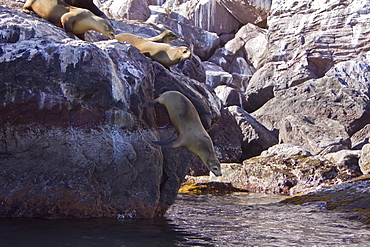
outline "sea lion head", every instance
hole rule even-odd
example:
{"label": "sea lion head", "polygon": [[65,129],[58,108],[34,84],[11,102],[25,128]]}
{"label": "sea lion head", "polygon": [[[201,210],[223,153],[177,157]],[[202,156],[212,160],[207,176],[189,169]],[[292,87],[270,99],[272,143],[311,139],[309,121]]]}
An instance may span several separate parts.
{"label": "sea lion head", "polygon": [[186,59],[190,59],[192,56],[191,52],[188,47],[184,46],[181,46],[176,48],[177,56],[180,60],[182,62],[186,60]]}
{"label": "sea lion head", "polygon": [[168,43],[179,38],[178,37],[176,34],[169,30],[167,30],[162,33],[163,35],[163,41],[161,42],[165,43]]}
{"label": "sea lion head", "polygon": [[113,40],[111,39],[115,39],[115,33],[114,29],[111,24],[110,24],[106,22],[105,28],[106,32],[106,36],[107,38]]}
{"label": "sea lion head", "polygon": [[206,164],[207,168],[216,176],[222,176],[220,163],[218,159],[210,159]]}
{"label": "sea lion head", "polygon": [[106,19],[97,16],[94,18],[96,18],[102,27],[103,30],[99,30],[103,35],[109,39],[115,39],[115,31],[113,27]]}

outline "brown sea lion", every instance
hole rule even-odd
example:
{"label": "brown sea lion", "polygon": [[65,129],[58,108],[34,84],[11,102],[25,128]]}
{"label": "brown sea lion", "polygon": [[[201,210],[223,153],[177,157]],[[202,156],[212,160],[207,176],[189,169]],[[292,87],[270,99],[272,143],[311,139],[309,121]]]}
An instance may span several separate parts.
{"label": "brown sea lion", "polygon": [[171,66],[177,64],[186,60],[187,59],[191,58],[191,52],[186,46],[174,47],[170,45],[165,43],[161,43],[150,41],[132,34],[125,33],[116,35],[116,39],[121,42],[127,42],[133,45],[140,50],[140,52],[149,57],[153,60],[159,62],[168,69]]}
{"label": "brown sea lion", "polygon": [[61,0],[64,2],[69,5],[73,6],[90,10],[92,13],[96,15],[101,17],[106,18],[106,15],[100,10],[99,9],[93,2],[93,0]]}
{"label": "brown sea lion", "polygon": [[132,43],[137,41],[135,40],[144,40],[161,43],[168,43],[173,40],[178,39],[177,35],[172,32],[173,31],[167,30],[158,35],[150,38],[143,38],[133,34],[125,33],[121,33],[116,35],[115,37],[118,41],[123,42],[127,42],[132,44]]}
{"label": "brown sea lion", "polygon": [[75,34],[78,38],[84,39],[84,33],[89,30],[95,30],[101,33],[109,39],[114,39],[115,35],[114,30],[110,23],[106,20],[93,14],[92,12],[86,9],[78,8],[67,4],[59,0],[27,0],[23,7],[25,9],[32,10],[41,17],[59,27],[63,28],[68,32]]}
{"label": "brown sea lion", "polygon": [[217,176],[221,176],[221,170],[220,163],[216,155],[212,141],[206,130],[204,128],[202,124],[197,111],[189,99],[181,93],[177,91],[167,91],[151,102],[143,105],[143,107],[153,106],[158,103],[165,105],[169,114],[171,120],[177,131],[179,137],[175,140],[166,140],[152,143],[171,148],[183,147],[195,154],[200,158],[209,170]]}

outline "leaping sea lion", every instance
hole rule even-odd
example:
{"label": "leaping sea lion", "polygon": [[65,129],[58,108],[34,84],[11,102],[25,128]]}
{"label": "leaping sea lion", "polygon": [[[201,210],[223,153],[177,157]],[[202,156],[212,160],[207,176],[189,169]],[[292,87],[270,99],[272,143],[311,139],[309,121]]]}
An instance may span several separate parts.
{"label": "leaping sea lion", "polygon": [[59,0],[27,0],[22,9],[33,10],[37,14],[44,19],[50,22],[59,27],[64,28],[66,32],[74,33],[78,38],[84,39],[84,33],[89,30],[95,30],[101,33],[109,39],[114,39],[115,35],[114,30],[110,23],[106,20],[93,14],[92,12],[86,9],[74,7],[67,4]]}
{"label": "leaping sea lion", "polygon": [[143,107],[153,106],[158,103],[165,105],[169,114],[171,121],[177,130],[178,138],[172,141],[168,140],[153,142],[158,145],[172,148],[183,147],[195,154],[200,158],[209,170],[217,176],[222,176],[220,163],[216,155],[212,141],[206,130],[204,128],[202,124],[197,111],[189,99],[181,93],[177,91],[167,91],[151,102],[143,105]]}
{"label": "leaping sea lion", "polygon": [[127,42],[133,45],[140,50],[140,52],[149,57],[153,60],[159,62],[168,69],[171,66],[177,64],[186,60],[187,59],[191,58],[191,52],[186,46],[174,47],[170,45],[165,43],[161,43],[150,41],[132,34],[125,33],[116,35],[116,39],[121,42]]}

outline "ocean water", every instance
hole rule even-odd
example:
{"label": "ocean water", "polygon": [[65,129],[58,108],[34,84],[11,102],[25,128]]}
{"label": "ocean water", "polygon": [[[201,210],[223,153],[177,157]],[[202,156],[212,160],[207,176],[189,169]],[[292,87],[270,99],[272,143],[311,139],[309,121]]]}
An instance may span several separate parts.
{"label": "ocean water", "polygon": [[103,218],[62,220],[20,219],[0,219],[0,246],[4,247],[39,246],[117,246],[123,247],[160,246],[370,246],[370,227],[352,219],[349,214],[325,210],[325,203],[317,203],[307,204],[303,206],[277,203],[283,198],[278,196],[259,194],[235,193],[227,195],[204,195],[200,196],[180,194],[176,202],[169,210],[164,218],[151,220],[137,219],[122,220]]}

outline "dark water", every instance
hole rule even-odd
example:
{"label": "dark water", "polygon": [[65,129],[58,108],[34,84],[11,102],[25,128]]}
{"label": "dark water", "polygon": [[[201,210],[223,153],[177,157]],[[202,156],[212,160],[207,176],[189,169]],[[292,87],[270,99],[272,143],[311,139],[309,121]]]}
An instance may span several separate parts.
{"label": "dark water", "polygon": [[280,197],[257,194],[233,194],[229,195],[215,196],[210,195],[202,196],[180,195],[177,201],[170,209],[165,219],[155,220],[126,220],[120,221],[113,219],[59,220],[42,220],[30,219],[26,220],[6,219],[0,219],[0,246],[8,247],[31,246],[118,246],[122,247],[161,246],[370,246],[370,228],[356,221],[348,219],[348,214],[328,211],[319,203],[302,206],[278,204]]}

